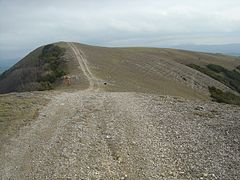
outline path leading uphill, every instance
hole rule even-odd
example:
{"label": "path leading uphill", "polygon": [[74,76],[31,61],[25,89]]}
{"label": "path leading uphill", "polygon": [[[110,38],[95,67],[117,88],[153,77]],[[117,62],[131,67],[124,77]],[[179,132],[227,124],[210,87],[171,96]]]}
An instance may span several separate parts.
{"label": "path leading uphill", "polygon": [[213,103],[208,104],[169,97],[161,97],[153,95],[130,93],[117,93],[84,91],[71,93],[62,93],[56,96],[52,100],[40,113],[38,119],[21,130],[19,134],[11,139],[9,143],[1,145],[0,157],[1,161],[0,166],[1,179],[110,179],[137,179],[226,179],[238,179],[240,175],[239,131],[240,124],[239,119],[240,109],[235,107]]}
{"label": "path leading uphill", "polygon": [[100,80],[95,77],[91,71],[88,65],[88,62],[85,55],[81,49],[76,47],[77,46],[73,43],[69,42],[68,44],[74,54],[75,57],[79,64],[82,71],[88,80],[89,82],[89,86],[88,90],[93,91],[98,91],[100,87]]}
{"label": "path leading uphill", "polygon": [[239,179],[240,175],[239,129],[240,125],[239,119],[240,113],[239,107],[208,102],[196,102],[174,97],[164,97],[156,95],[122,92],[96,92],[99,88],[98,79],[92,74],[82,51],[77,48],[73,43],[69,43],[84,74],[90,82],[89,90],[70,93],[64,92],[56,92],[48,105],[41,110],[37,120],[20,130],[18,134],[10,139],[8,143],[1,144],[0,153],[0,179],[80,179],[105,179],[113,180],[125,179],[133,180],[152,179],[156,180],[163,179]]}

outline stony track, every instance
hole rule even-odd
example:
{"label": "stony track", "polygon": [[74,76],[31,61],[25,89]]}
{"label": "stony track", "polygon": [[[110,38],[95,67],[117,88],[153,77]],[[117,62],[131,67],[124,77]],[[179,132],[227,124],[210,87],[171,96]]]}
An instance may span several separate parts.
{"label": "stony track", "polygon": [[74,43],[69,43],[71,42],[67,43],[72,51],[75,57],[79,63],[81,70],[86,77],[89,82],[89,86],[88,90],[93,91],[98,91],[100,87],[100,80],[96,78],[90,70],[89,66],[88,68],[88,63],[86,58],[85,55],[82,50],[76,47]]}
{"label": "stony track", "polygon": [[0,166],[2,179],[104,179],[236,179],[240,177],[239,171],[240,165],[239,141],[240,137],[238,130],[240,126],[239,121],[240,109],[232,106],[189,101],[177,98],[143,94],[129,93],[97,93],[86,91],[71,93],[61,93],[55,96],[49,104],[41,112],[37,120],[30,125],[22,129],[18,135],[10,140],[8,144],[3,144],[0,156],[1,162]]}

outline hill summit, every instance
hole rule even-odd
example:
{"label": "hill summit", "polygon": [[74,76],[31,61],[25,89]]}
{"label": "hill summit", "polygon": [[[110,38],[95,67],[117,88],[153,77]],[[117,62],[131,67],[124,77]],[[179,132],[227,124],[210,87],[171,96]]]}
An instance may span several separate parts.
{"label": "hill summit", "polygon": [[[0,76],[0,93],[6,93],[16,91],[28,91],[58,89],[70,89],[74,90],[87,88],[91,82],[87,81],[87,76],[95,80],[104,91],[117,92],[138,92],[159,94],[164,95],[179,96],[192,99],[208,99],[215,88],[223,93],[228,91],[234,94],[238,94],[240,85],[240,58],[218,54],[202,53],[174,49],[152,48],[111,48],[92,46],[76,43],[59,42],[37,48]],[[80,63],[76,57],[76,52],[81,57],[87,61]],[[67,85],[64,82],[65,75],[72,82]],[[93,77],[88,71],[90,67]],[[86,72],[82,71],[85,66]]]}

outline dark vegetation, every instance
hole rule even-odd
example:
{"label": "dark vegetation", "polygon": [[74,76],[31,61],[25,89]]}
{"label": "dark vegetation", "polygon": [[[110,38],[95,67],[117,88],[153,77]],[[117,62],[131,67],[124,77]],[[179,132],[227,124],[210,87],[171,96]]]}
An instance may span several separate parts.
{"label": "dark vegetation", "polygon": [[[210,64],[205,67],[203,67],[193,64],[188,65],[188,66],[197,70],[221,82],[232,89],[240,93],[240,73],[238,72],[239,66],[235,69],[231,71],[223,67],[218,65]],[[222,90],[218,89],[215,87],[209,87],[209,91],[214,102],[215,101],[220,103],[224,103],[231,104],[240,105],[240,96],[238,96],[230,92],[223,92]]]}
{"label": "dark vegetation", "polygon": [[239,70],[240,70],[240,64],[239,67],[238,65],[236,69]]}
{"label": "dark vegetation", "polygon": [[61,57],[64,55],[64,49],[54,45],[50,44],[51,45],[47,45],[43,48],[42,53],[39,57],[40,63],[43,68],[44,71],[43,72],[37,79],[38,82],[42,84],[42,86],[46,89],[52,89],[53,87],[53,83],[55,83],[57,79],[58,79],[63,76],[66,75],[66,71],[64,70],[64,66],[63,66]]}
{"label": "dark vegetation", "polygon": [[19,92],[23,91],[46,90],[53,89],[58,83],[60,78],[67,73],[66,64],[62,57],[65,53],[65,49],[59,47],[53,44],[50,44],[43,47],[37,49],[32,52],[20,61],[11,68],[3,73],[0,77],[0,93],[7,93],[15,91],[19,91]]}
{"label": "dark vegetation", "polygon": [[230,92],[224,92],[221,90],[214,87],[209,87],[209,91],[214,101],[221,103],[233,104],[238,105],[240,106],[240,96],[238,96]]}
{"label": "dark vegetation", "polygon": [[240,68],[239,65],[236,69],[232,70],[229,70],[223,67],[218,65],[210,64],[205,67],[203,67],[193,64],[189,64],[188,66],[197,70],[217,80],[221,82],[230,88],[240,93],[240,72],[237,70]]}

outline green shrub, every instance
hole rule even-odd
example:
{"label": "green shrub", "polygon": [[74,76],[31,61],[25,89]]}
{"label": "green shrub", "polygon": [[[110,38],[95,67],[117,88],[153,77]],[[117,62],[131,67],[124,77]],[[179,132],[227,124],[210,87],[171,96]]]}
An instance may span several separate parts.
{"label": "green shrub", "polygon": [[57,77],[56,78],[55,74],[51,73],[52,74],[48,74],[42,77],[41,80],[43,82],[47,82],[54,83],[56,81]]}
{"label": "green shrub", "polygon": [[45,58],[47,59],[56,58],[54,57],[58,58],[62,56],[63,54],[64,56],[64,49],[59,47],[52,44],[51,44],[44,46],[44,47],[42,51],[42,55],[41,53],[40,57],[45,59]]}
{"label": "green shrub", "polygon": [[238,105],[240,106],[240,96],[238,96],[230,92],[223,92],[222,90],[218,89],[215,87],[209,87],[209,91],[214,102],[215,101],[220,103],[224,103]]}
{"label": "green shrub", "polygon": [[67,74],[66,73],[66,72],[62,70],[57,69],[55,73],[56,77],[59,78]]}
{"label": "green shrub", "polygon": [[49,90],[53,89],[53,87],[51,83],[47,82],[40,82],[41,86],[42,87],[38,90],[44,91],[42,90]]}
{"label": "green shrub", "polygon": [[224,72],[227,77],[233,80],[236,80],[240,82],[240,73],[235,70],[231,71],[226,71]]}
{"label": "green shrub", "polygon": [[[50,89],[48,88],[52,89],[53,85],[56,81],[59,78],[67,74],[62,67],[65,67],[61,64],[63,64],[61,57],[63,56],[65,51],[64,49],[59,47],[52,44],[48,44],[50,45],[47,45],[43,48],[42,53],[39,57],[44,70],[44,72],[38,79],[37,81],[41,83],[43,88]],[[48,72],[47,75],[45,72]]]}
{"label": "green shrub", "polygon": [[213,64],[209,64],[208,63],[207,68],[217,73],[220,73],[225,71],[226,69],[221,66]]}
{"label": "green shrub", "polygon": [[240,74],[237,70],[233,70],[231,71],[223,67],[218,65],[210,64],[205,67],[203,67],[193,64],[189,64],[188,66],[197,70],[211,77],[216,80],[220,81],[221,82],[232,89],[240,93]]}

